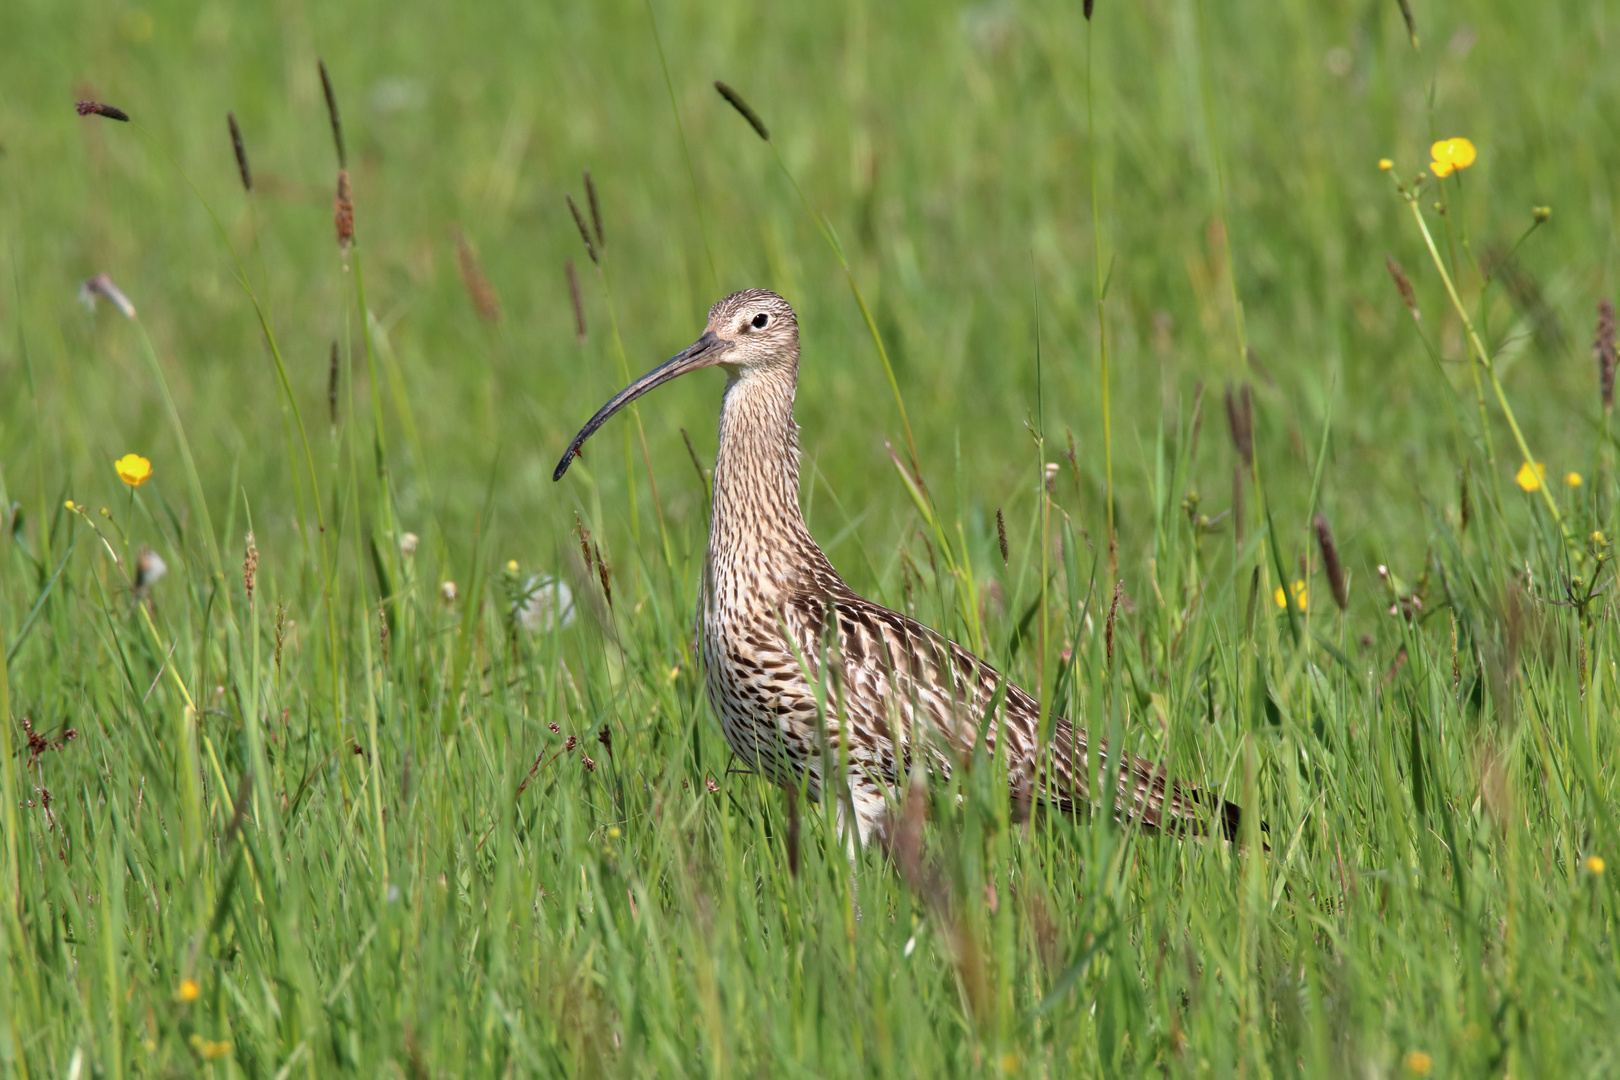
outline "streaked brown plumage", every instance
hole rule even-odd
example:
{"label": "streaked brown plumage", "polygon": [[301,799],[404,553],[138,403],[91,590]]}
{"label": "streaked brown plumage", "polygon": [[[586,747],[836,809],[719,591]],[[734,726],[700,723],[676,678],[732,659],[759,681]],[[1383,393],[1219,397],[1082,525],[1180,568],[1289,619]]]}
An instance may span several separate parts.
{"label": "streaked brown plumage", "polygon": [[[749,765],[784,783],[803,781],[812,797],[819,798],[829,778],[847,767],[848,796],[862,844],[884,836],[894,795],[918,752],[937,771],[946,774],[972,752],[982,729],[992,755],[1003,740],[1011,789],[1026,798],[1037,794],[1067,812],[1089,806],[1086,732],[1058,717],[1041,761],[1037,760],[1038,707],[1028,694],[1009,683],[999,715],[989,716],[1001,675],[987,663],[922,624],[861,597],[846,585],[810,535],[800,510],[798,428],[792,417],[799,361],[798,326],[790,305],[775,293],[751,288],[715,303],[699,341],[614,396],[578,433],[553,475],[559,480],[584,441],[620,407],[666,381],[698,368],[720,366],[728,372],[714,475],[711,529],[698,617],[708,694],[732,750]],[[1128,755],[1118,773],[1118,813],[1150,830],[1203,833],[1212,822],[1234,837],[1239,808],[1169,782],[1152,763]],[[1100,776],[1117,768],[1099,741]]]}

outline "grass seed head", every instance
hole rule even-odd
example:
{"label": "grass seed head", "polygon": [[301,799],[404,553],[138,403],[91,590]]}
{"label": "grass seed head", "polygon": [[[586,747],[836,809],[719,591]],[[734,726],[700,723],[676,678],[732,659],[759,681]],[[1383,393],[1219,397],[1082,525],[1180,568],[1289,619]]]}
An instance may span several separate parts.
{"label": "grass seed head", "polygon": [[1242,465],[1234,465],[1233,470],[1233,479],[1231,513],[1233,520],[1235,544],[1237,550],[1241,551],[1243,547],[1246,518],[1245,507],[1244,471]]}
{"label": "grass seed head", "polygon": [[1391,255],[1386,254],[1386,267],[1395,285],[1403,303],[1416,322],[1421,326],[1421,316],[1414,289],[1405,271]]}
{"label": "grass seed head", "polygon": [[573,260],[565,260],[565,271],[575,318],[576,338],[580,344],[584,344],[587,338],[587,327],[579,282]]}
{"label": "grass seed head", "polygon": [[605,238],[599,201],[590,170],[583,170],[583,178],[593,225],[597,246],[605,250]]}
{"label": "grass seed head", "polygon": [[1605,298],[1598,303],[1598,318],[1592,353],[1598,365],[1603,409],[1607,412],[1612,409],[1614,397],[1616,365],[1616,339],[1617,319],[1615,305],[1611,299]]}
{"label": "grass seed head", "polygon": [[501,311],[499,300],[493,286],[483,268],[476,252],[458,228],[455,235],[459,269],[465,290],[477,314],[483,321],[492,325],[500,321]]}
{"label": "grass seed head", "polygon": [[1195,385],[1192,410],[1192,420],[1188,446],[1188,461],[1195,463],[1203,419],[1204,385],[1203,380],[1199,379]]}
{"label": "grass seed head", "polygon": [[594,264],[600,265],[596,248],[589,230],[571,195],[565,195],[565,199],[588,255]]}
{"label": "grass seed head", "polygon": [[1004,562],[1004,570],[1009,564],[1009,551],[1006,530],[1002,510],[999,506],[996,511],[996,519],[999,550]]}
{"label": "grass seed head", "polygon": [[613,602],[611,588],[611,569],[607,559],[601,551],[598,544],[594,549],[595,562],[605,598],[611,609]]}
{"label": "grass seed head", "polygon": [[76,106],[77,114],[81,117],[95,115],[122,122],[129,122],[131,118],[126,112],[114,106],[96,101],[84,100],[78,102]]}
{"label": "grass seed head", "polygon": [[341,249],[346,250],[353,241],[354,231],[353,207],[348,174],[346,170],[339,170],[334,205],[334,220],[336,237]]}
{"label": "grass seed head", "polygon": [[758,115],[736,91],[725,83],[717,80],[714,84],[716,90],[750,125],[763,141],[770,142],[770,136],[764,123]]}
{"label": "grass seed head", "polygon": [[340,115],[333,87],[324,60],[317,61],[340,170],[347,168],[346,151]]}
{"label": "grass seed head", "polygon": [[287,611],[285,602],[278,602],[277,607],[274,630],[274,664],[278,671],[281,670],[284,645],[288,626],[288,622],[286,617]]}
{"label": "grass seed head", "polygon": [[580,545],[587,572],[594,570],[594,560],[590,540],[592,536],[583,523],[577,510],[575,516],[575,535]]}
{"label": "grass seed head", "polygon": [[1107,663],[1111,667],[1114,648],[1115,630],[1118,612],[1124,592],[1122,581],[1116,581],[1113,596],[1105,626],[1105,646]]}
{"label": "grass seed head", "polygon": [[331,345],[330,356],[328,386],[328,392],[330,423],[333,428],[337,427],[339,411],[340,357],[338,342],[334,340]]}
{"label": "grass seed head", "polygon": [[1348,602],[1347,584],[1329,523],[1321,513],[1314,517],[1313,524],[1322,557],[1323,564],[1335,602],[1342,611],[1347,610]]}
{"label": "grass seed head", "polygon": [[245,539],[245,552],[243,566],[243,577],[246,596],[250,606],[253,600],[256,584],[256,578],[259,561],[259,557],[253,532],[248,532]]}
{"label": "grass seed head", "polygon": [[240,129],[233,112],[227,112],[228,125],[240,178],[245,191],[252,192],[253,188],[252,177]]}
{"label": "grass seed head", "polygon": [[1416,27],[1414,14],[1409,0],[1397,0],[1407,31],[1410,43],[1414,50],[1419,49],[1419,40]]}
{"label": "grass seed head", "polygon": [[1231,439],[1245,467],[1253,467],[1253,436],[1252,399],[1249,384],[1245,381],[1235,394],[1230,383],[1225,390],[1225,402]]}

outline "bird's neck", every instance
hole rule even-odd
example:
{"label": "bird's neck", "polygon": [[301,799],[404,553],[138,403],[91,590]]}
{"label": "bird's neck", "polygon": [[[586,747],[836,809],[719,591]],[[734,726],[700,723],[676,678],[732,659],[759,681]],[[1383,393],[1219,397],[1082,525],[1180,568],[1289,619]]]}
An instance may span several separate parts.
{"label": "bird's neck", "polygon": [[720,575],[747,574],[761,586],[791,587],[796,567],[803,567],[808,560],[825,561],[810,536],[799,505],[799,455],[797,428],[792,416],[797,370],[743,372],[727,384],[720,417],[718,454],[713,476],[713,501],[709,552],[712,572]]}

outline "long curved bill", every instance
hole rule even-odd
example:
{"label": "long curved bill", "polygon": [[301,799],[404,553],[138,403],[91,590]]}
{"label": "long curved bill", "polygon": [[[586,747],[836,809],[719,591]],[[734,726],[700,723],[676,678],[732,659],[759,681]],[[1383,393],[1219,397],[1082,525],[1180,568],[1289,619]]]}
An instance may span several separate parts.
{"label": "long curved bill", "polygon": [[554,481],[560,480],[589,437],[621,408],[659,386],[689,372],[711,365],[715,362],[721,340],[712,332],[706,332],[685,350],[651,370],[623,389],[597,411],[575,436],[556,468],[553,477]]}

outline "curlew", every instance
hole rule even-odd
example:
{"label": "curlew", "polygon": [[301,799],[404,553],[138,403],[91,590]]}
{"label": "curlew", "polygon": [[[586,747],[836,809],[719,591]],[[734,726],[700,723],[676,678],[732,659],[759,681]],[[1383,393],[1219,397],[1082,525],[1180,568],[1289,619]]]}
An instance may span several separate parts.
{"label": "curlew", "polygon": [[[847,586],[809,533],[800,508],[798,428],[793,416],[800,350],[797,317],[782,296],[754,288],[730,295],[712,306],[704,332],[693,344],[615,394],[578,432],[553,473],[560,480],[585,441],[621,407],[683,374],[714,366],[728,374],[720,416],[709,538],[697,619],[707,692],[731,748],[747,765],[783,784],[802,784],[818,800],[831,778],[845,835],[851,810],[861,845],[888,838],[891,807],[916,755],[943,775],[972,755],[981,734],[987,751],[1007,763],[1010,790],[1020,798],[1039,797],[1069,813],[1090,807],[1087,732],[1064,718],[1050,718],[1050,736],[1040,743],[1038,703],[1018,686],[1006,683],[994,667],[930,628],[856,594]],[[1138,756],[1111,760],[1105,743],[1097,741],[1098,776],[1116,775],[1118,816],[1152,832],[1206,833],[1212,823],[1235,839],[1240,812],[1236,806],[1169,781],[1162,770]]]}

